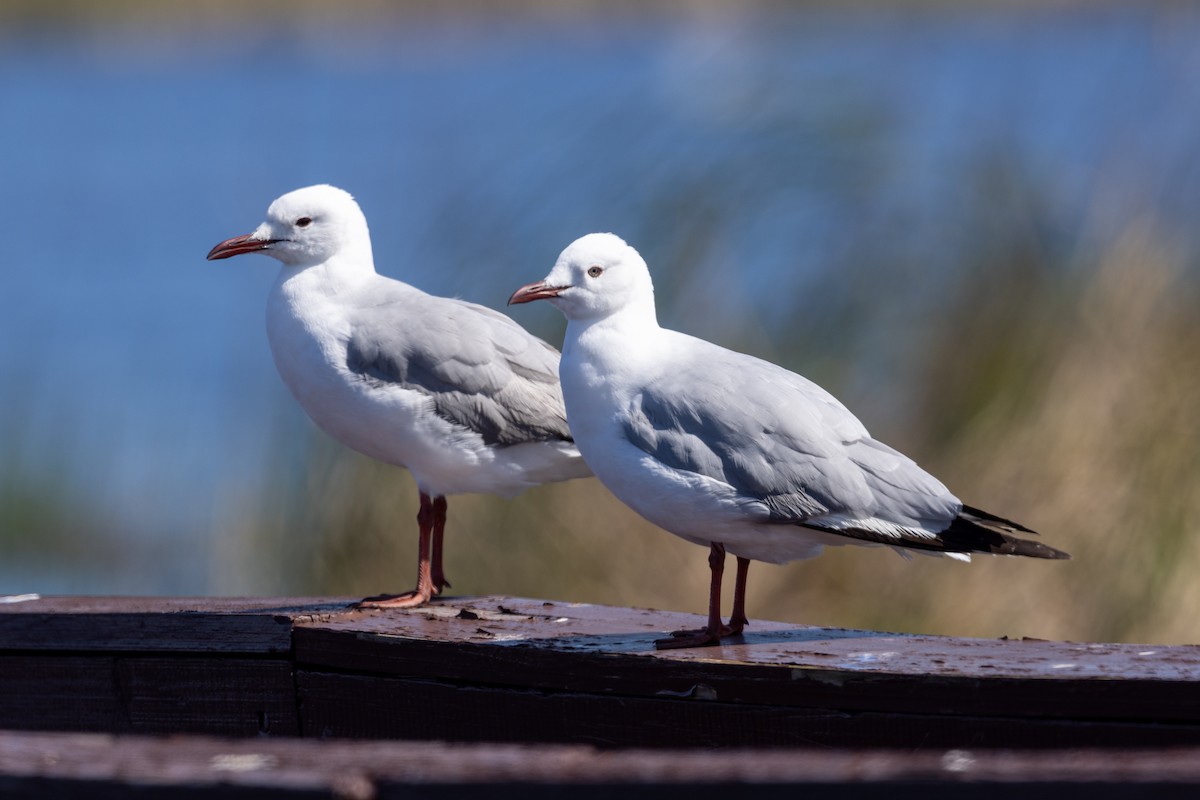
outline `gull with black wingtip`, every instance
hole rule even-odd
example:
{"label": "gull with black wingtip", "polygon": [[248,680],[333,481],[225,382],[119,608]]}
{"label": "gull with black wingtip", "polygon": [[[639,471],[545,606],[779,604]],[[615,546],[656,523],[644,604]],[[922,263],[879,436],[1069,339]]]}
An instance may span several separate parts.
{"label": "gull with black wingtip", "polygon": [[[966,560],[975,552],[1062,559],[1068,554],[1024,537],[1031,529],[963,504],[944,485],[904,455],[871,437],[860,421],[834,397],[810,381],[779,366],[658,325],[651,274],[639,253],[614,234],[590,234],[567,246],[545,280],[517,289],[509,304],[545,299],[564,312],[568,322],[559,372],[574,440],[595,474],[616,496],[651,522],[687,540],[708,547],[711,576],[708,626],[656,642],[659,648],[718,644],[723,637],[740,634],[746,624],[745,591],[750,560],[778,563],[813,557],[828,545],[879,545]],[[738,557],[732,616],[727,626],[720,619],[720,590],[726,551]]]}

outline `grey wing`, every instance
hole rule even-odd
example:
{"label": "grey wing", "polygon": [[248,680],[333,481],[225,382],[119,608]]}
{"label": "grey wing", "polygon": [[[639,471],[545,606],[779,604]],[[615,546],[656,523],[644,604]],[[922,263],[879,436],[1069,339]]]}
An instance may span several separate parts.
{"label": "grey wing", "polygon": [[488,445],[503,446],[542,441],[571,440],[558,379],[559,354],[553,347],[524,330],[508,317],[475,304],[418,293],[419,302],[382,301],[372,306],[358,320],[347,344],[346,367],[366,380],[382,384],[396,384],[429,396],[436,414],[451,422],[479,434]]}
{"label": "grey wing", "polygon": [[928,538],[955,518],[961,504],[943,485],[903,455],[872,439],[858,420],[834,398],[811,381],[767,362],[710,345],[691,349],[699,354],[695,362],[658,377],[635,398],[624,430],[629,440],[671,468],[702,474],[728,484],[762,513],[763,521],[804,525],[859,538],[870,538],[895,544],[911,537]]}

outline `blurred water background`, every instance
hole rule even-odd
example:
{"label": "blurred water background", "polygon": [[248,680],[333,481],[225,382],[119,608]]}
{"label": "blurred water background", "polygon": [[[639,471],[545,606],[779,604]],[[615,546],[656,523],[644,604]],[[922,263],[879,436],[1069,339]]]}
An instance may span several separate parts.
{"label": "blurred water background", "polygon": [[[662,323],[783,363],[833,390],[883,440],[908,452],[970,503],[1025,522],[1076,557],[1068,564],[980,558],[972,565],[845,547],[799,565],[752,567],[748,610],[753,617],[958,635],[1200,642],[1198,403],[1200,399],[1200,9],[1189,3],[809,3],[493,4],[44,2],[0,4],[0,269],[0,592],[131,594],[364,594],[408,588],[414,577],[416,491],[407,473],[363,460],[315,431],[273,372],[262,317],[275,262],[260,257],[208,264],[203,256],[216,241],[252,230],[275,195],[314,182],[330,182],[355,193],[370,220],[380,272],[498,308],[516,286],[542,277],[564,245],[589,230],[615,230],[640,249],[655,274]],[[591,480],[538,488],[511,502],[485,496],[452,499],[446,565],[455,590],[703,611],[707,578],[705,552],[646,525]],[[553,308],[518,308],[512,315],[557,346],[564,325]]]}

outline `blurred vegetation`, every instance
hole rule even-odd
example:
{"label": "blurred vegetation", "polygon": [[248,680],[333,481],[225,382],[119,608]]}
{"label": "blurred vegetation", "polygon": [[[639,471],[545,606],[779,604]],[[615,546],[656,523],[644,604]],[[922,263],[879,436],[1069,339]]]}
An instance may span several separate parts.
{"label": "blurred vegetation", "polygon": [[[636,188],[641,227],[621,232],[646,255],[654,272],[663,322],[770,359],[809,376],[843,399],[879,438],[905,451],[972,505],[1021,521],[1075,556],[1069,563],[980,557],[971,565],[919,556],[907,561],[884,549],[834,548],[818,559],[782,567],[753,565],[748,600],[751,619],[976,636],[1026,636],[1078,640],[1200,642],[1200,587],[1191,577],[1200,567],[1197,410],[1200,404],[1200,300],[1194,252],[1151,210],[1113,226],[1089,220],[1065,234],[1039,181],[993,152],[980,158],[951,232],[937,220],[871,218],[812,282],[748,287],[732,250],[733,226],[753,224],[756,210],[793,199],[797,183],[825,196],[847,220],[876,192],[888,162],[886,109],[839,105],[839,90],[806,88],[803,106],[773,103],[773,93],[793,90],[783,79],[747,93],[731,115],[750,130],[746,147],[683,175],[660,168]],[[226,486],[217,501],[206,567],[210,590],[218,593],[362,595],[410,588],[415,576],[417,491],[408,473],[353,454],[307,426],[275,430],[274,458],[255,483]],[[576,601],[704,611],[708,574],[705,552],[642,521],[593,480],[539,487],[509,502],[489,495],[450,498],[446,567],[455,594],[504,593]],[[0,453],[0,544],[7,563],[131,571],[151,569],[165,544],[142,543],[132,555],[114,514],[80,488],[88,481],[62,464],[31,471],[19,452]],[[534,237],[515,224],[530,208],[496,201],[491,215],[470,214],[478,236],[462,237],[463,208],[447,207],[422,256],[444,263],[490,263],[498,252],[512,257],[512,285],[542,277],[555,253],[528,260]],[[115,5],[65,2],[0,4],[0,24],[63,15],[78,23],[118,13],[168,14],[159,5],[130,0]],[[907,246],[912,226],[928,225],[940,256]],[[219,2],[188,6],[195,15],[239,5]],[[771,291],[772,314],[759,314],[755,294]]]}
{"label": "blurred vegetation", "polygon": [[[1200,566],[1198,459],[1200,388],[1200,294],[1181,254],[1150,220],[1134,224],[1091,264],[1078,269],[1045,260],[1046,248],[1019,236],[962,269],[961,279],[942,289],[910,346],[896,345],[908,360],[898,368],[916,394],[883,429],[866,420],[877,436],[907,451],[971,504],[1022,520],[1075,557],[1070,563],[979,557],[970,565],[919,556],[907,562],[885,549],[833,548],[817,560],[780,567],[755,564],[748,597],[752,618],[958,635],[1171,642],[1200,641],[1200,621],[1180,609],[1195,608],[1200,590],[1191,576]],[[703,551],[655,528],[622,506],[595,480],[540,487],[510,502],[482,495],[451,498],[446,565],[456,593],[509,593],[578,601],[704,611],[708,575]],[[416,488],[406,472],[371,462],[318,435],[303,475],[248,499],[225,534],[226,563],[269,565],[277,571],[262,590],[352,594],[407,588],[414,580]],[[847,297],[837,314],[826,308],[819,318],[852,339],[870,339],[864,297]],[[862,267],[861,287],[886,282],[893,265],[882,258]],[[652,265],[664,285],[689,261]],[[804,373],[804,357],[774,356]],[[830,384],[854,409],[854,398]],[[783,340],[803,342],[800,332]]]}
{"label": "blurred vegetation", "polygon": [[[67,592],[69,587],[58,582],[66,578],[78,593],[87,591],[96,584],[96,577],[146,569],[168,548],[168,543],[150,541],[136,551],[130,552],[128,531],[123,529],[116,514],[107,509],[101,498],[90,496],[81,488],[88,484],[68,460],[69,447],[59,448],[52,458],[32,459],[18,445],[23,439],[20,432],[0,431],[0,441],[17,445],[0,449],[0,560],[7,575],[41,576],[36,582],[45,587],[44,591]],[[14,414],[1,422],[10,428],[20,415]],[[15,401],[0,404],[11,411],[16,405]],[[10,400],[4,393],[0,392],[0,400]]]}

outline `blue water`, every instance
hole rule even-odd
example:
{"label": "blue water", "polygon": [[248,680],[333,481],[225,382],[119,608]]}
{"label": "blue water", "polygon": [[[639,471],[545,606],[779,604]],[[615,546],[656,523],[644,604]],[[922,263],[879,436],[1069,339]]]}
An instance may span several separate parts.
{"label": "blue water", "polygon": [[[769,349],[794,317],[817,312],[845,266],[863,258],[923,264],[929,281],[880,311],[877,324],[921,315],[970,253],[993,201],[980,177],[989,167],[1034,190],[1046,246],[1084,255],[1143,214],[1152,214],[1193,247],[1200,197],[1200,13],[1170,4],[1064,11],[757,11],[527,20],[422,19],[211,23],[185,28],[162,22],[83,30],[0,31],[0,205],[4,282],[0,294],[0,481],[16,475],[63,475],[114,527],[133,537],[174,537],[176,560],[150,575],[96,573],[82,584],[95,591],[205,591],[208,577],[185,563],[202,553],[229,486],[253,485],[273,463],[265,448],[307,437],[309,428],[274,374],[263,332],[262,309],[274,262],[251,256],[210,265],[203,256],[216,241],[251,230],[276,195],[316,181],[338,184],[357,195],[371,223],[380,270],[431,290],[499,307],[514,287],[543,276],[563,245],[589,230],[621,232],[657,266],[663,322],[723,341],[735,339]],[[4,592],[80,586],[77,579],[18,570],[11,553],[0,568]],[[553,340],[562,326],[550,308],[521,310],[518,319]],[[996,212],[1008,224],[1012,203]]]}

